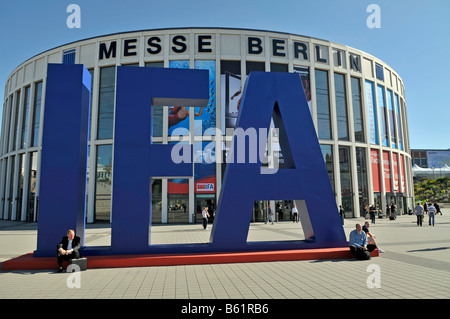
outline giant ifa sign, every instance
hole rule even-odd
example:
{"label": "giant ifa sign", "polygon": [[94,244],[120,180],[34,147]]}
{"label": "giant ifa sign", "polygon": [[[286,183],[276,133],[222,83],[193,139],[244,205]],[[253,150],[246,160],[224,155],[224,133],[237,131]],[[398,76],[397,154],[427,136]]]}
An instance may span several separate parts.
{"label": "giant ifa sign", "polygon": [[[244,133],[244,138],[233,136],[231,145],[238,145],[246,151],[243,157],[236,152],[231,155],[236,159],[227,162],[209,242],[197,244],[177,244],[155,245],[151,244],[151,178],[193,177],[192,144],[152,144],[152,108],[170,105],[205,107],[209,99],[208,70],[120,67],[117,70],[114,140],[111,230],[111,245],[106,247],[83,247],[83,255],[138,254],[277,250],[331,247],[344,247],[347,243],[305,95],[298,74],[287,73],[251,72],[246,81],[235,131],[267,134],[273,120],[279,131],[279,139],[285,161],[282,170],[264,166],[264,156],[251,157],[253,151],[260,154],[265,152],[265,144],[257,143]],[[55,245],[67,228],[73,228],[84,241],[89,116],[90,74],[83,65],[48,64],[43,133],[37,249],[34,256],[54,256]],[[297,205],[306,241],[246,242],[254,203],[260,200],[294,200]]]}

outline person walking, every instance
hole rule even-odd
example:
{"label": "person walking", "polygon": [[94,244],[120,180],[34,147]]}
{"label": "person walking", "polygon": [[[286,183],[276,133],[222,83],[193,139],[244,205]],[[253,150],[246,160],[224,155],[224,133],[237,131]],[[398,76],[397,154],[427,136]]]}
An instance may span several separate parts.
{"label": "person walking", "polygon": [[339,213],[341,220],[343,226],[344,224],[344,210],[342,206],[343,205],[339,205]]}
{"label": "person walking", "polygon": [[208,212],[208,208],[209,207],[205,206],[202,212],[203,223],[203,227],[206,231],[208,222],[208,217],[210,217],[209,213]]}
{"label": "person walking", "polygon": [[298,223],[299,218],[298,217],[298,210],[295,204],[294,205],[292,209],[293,219],[294,224],[296,222]]}
{"label": "person walking", "polygon": [[417,218],[417,224],[418,226],[422,226],[423,216],[424,209],[422,205],[418,202],[414,210],[415,213]]}
{"label": "person walking", "polygon": [[397,207],[393,202],[391,205],[391,214],[395,215],[394,216],[394,219],[396,219],[397,215]]}
{"label": "person walking", "polygon": [[435,224],[435,216],[436,208],[430,203],[428,207],[429,221],[429,225],[432,226],[430,225],[434,226]]}
{"label": "person walking", "polygon": [[369,212],[372,224],[375,224],[377,210],[374,204],[372,204],[371,208],[370,206]]}
{"label": "person walking", "polygon": [[266,225],[269,222],[267,221],[271,221],[272,226],[274,224],[273,219],[273,213],[269,204],[268,209],[268,213],[267,218],[265,222]]}
{"label": "person walking", "polygon": [[442,216],[442,213],[440,209],[440,207],[437,202],[438,201],[435,201],[434,206],[436,209],[436,215],[441,214]]}

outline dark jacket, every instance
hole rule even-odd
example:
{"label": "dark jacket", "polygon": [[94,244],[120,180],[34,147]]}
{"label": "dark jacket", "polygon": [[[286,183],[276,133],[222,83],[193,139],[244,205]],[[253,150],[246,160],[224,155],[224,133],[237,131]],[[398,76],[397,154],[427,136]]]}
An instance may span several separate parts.
{"label": "dark jacket", "polygon": [[[79,250],[81,247],[81,241],[80,237],[76,236],[75,236],[72,242],[72,249],[73,249],[75,254],[77,255],[81,254],[79,252]],[[67,250],[68,245],[69,241],[67,236],[64,236],[59,244],[57,245],[57,249],[61,248],[65,250]]]}

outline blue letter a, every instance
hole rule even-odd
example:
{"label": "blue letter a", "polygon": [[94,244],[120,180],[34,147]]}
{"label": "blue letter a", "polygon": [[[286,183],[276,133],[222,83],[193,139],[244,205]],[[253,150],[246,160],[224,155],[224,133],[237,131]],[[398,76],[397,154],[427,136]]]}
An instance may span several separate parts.
{"label": "blue letter a", "polygon": [[[250,74],[244,90],[241,107],[236,127],[244,130],[265,128],[269,129],[272,115],[276,124],[283,127],[280,131],[284,136],[280,136],[287,144],[281,145],[283,150],[288,150],[288,161],[286,169],[279,169],[275,174],[261,174],[262,163],[259,155],[256,163],[241,163],[235,161],[227,164],[210,240],[212,245],[223,250],[249,250],[342,247],[347,245],[344,231],[338,215],[338,210],[312,119],[299,76],[292,73],[273,73],[255,72]],[[300,208],[306,216],[302,223],[308,241],[246,243],[254,202],[258,200],[280,200],[282,199],[306,203]],[[256,149],[247,139],[245,143],[246,150]],[[235,136],[232,147],[236,146]]]}

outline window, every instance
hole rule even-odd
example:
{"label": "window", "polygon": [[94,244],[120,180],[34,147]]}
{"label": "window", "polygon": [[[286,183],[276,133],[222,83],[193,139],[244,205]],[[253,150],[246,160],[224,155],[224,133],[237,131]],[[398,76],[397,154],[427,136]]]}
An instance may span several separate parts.
{"label": "window", "polygon": [[257,62],[247,61],[246,64],[246,74],[248,75],[253,71],[259,71],[264,72],[265,70],[265,63],[263,62]]}
{"label": "window", "polygon": [[[162,137],[163,135],[163,107],[158,107],[160,106],[154,107],[152,105],[152,131],[153,137]],[[164,66],[164,62],[146,62],[144,67],[159,68],[163,68]]]}
{"label": "window", "polygon": [[392,147],[397,148],[397,144],[396,125],[396,118],[394,106],[394,100],[393,93],[392,91],[388,89],[387,92],[388,111],[389,117],[390,133],[391,143]]}
{"label": "window", "polygon": [[146,62],[145,65],[145,67],[149,67],[164,68],[164,62]]}
{"label": "window", "polygon": [[350,158],[350,150],[348,146],[339,146],[339,163],[340,171],[341,193],[341,200],[345,213],[345,215],[349,217],[353,217],[353,192],[351,171]]}
{"label": "window", "polygon": [[35,84],[35,97],[34,101],[33,118],[32,135],[31,139],[32,145],[30,146],[38,146],[39,139],[40,117],[41,104],[42,92],[42,82],[40,82]]}
{"label": "window", "polygon": [[366,153],[364,148],[356,147],[356,165],[357,173],[358,187],[358,191],[360,211],[360,217],[364,217],[364,206],[369,205],[368,190],[367,168],[366,161]]}
{"label": "window", "polygon": [[270,63],[271,72],[288,72],[288,66],[287,64],[275,63]]}
{"label": "window", "polygon": [[28,124],[28,120],[30,93],[30,87],[28,87],[23,90],[25,90],[25,94],[23,106],[22,121],[22,128],[20,146],[22,148],[26,148],[27,146],[27,132],[28,132],[27,128]]}
{"label": "window", "polygon": [[99,103],[98,110],[98,118],[97,139],[111,139],[113,136],[114,107],[115,89],[115,77],[116,69],[115,65],[110,67],[101,68],[100,75]]}
{"label": "window", "polygon": [[111,207],[112,179],[112,145],[99,145],[97,148],[96,175],[96,179],[95,208],[95,221],[110,222]]}
{"label": "window", "polygon": [[403,150],[402,132],[401,119],[399,98],[398,94],[395,94],[395,100],[394,98],[395,107],[396,119],[398,130],[398,139],[399,149],[402,150]]}
{"label": "window", "polygon": [[345,75],[336,73],[334,75],[335,92],[336,114],[337,118],[338,140],[349,140],[348,127],[348,120],[346,98]]}
{"label": "window", "polygon": [[226,128],[234,128],[236,123],[242,94],[241,79],[241,65],[240,61],[226,61],[222,60],[220,63],[221,76],[220,74],[221,88],[222,121],[221,126],[223,133]]}
{"label": "window", "polygon": [[324,160],[328,173],[329,178],[331,186],[334,192],[334,175],[333,156],[333,152],[332,145],[320,145],[320,146]]}
{"label": "window", "polygon": [[387,127],[386,109],[385,96],[384,87],[379,85],[377,85],[377,89],[378,107],[380,113],[381,129],[381,137],[382,145],[385,146],[389,146],[388,134]]}
{"label": "window", "polygon": [[19,126],[19,119],[20,99],[20,92],[19,90],[16,94],[15,117],[14,115],[14,132],[13,141],[12,150],[15,150],[19,148],[20,147],[16,147],[18,143],[17,142]]}
{"label": "window", "polygon": [[70,50],[63,52],[63,64],[74,64],[75,62],[75,53],[76,55],[75,49],[71,49],[73,50]]}
{"label": "window", "polygon": [[355,142],[365,142],[364,131],[363,119],[362,110],[361,96],[360,87],[360,79],[352,77],[351,80],[352,102],[353,112],[354,134]]}
{"label": "window", "polygon": [[328,87],[328,71],[317,70],[315,71],[316,91],[317,109],[318,131],[318,135],[319,139],[331,139],[332,137],[331,131],[330,114],[329,96]]}
{"label": "window", "polygon": [[376,78],[379,80],[384,81],[384,73],[383,66],[377,63],[375,64],[376,74]]}

